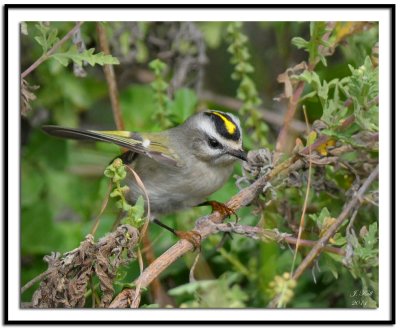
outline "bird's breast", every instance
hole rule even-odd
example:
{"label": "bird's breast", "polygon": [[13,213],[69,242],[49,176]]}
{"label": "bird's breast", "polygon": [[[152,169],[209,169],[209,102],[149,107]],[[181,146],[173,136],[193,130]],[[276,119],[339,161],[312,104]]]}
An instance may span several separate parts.
{"label": "bird's breast", "polygon": [[[205,201],[207,197],[223,186],[230,176],[233,169],[233,165],[209,168],[207,163],[201,162],[197,162],[188,167],[178,168],[161,166],[153,161],[148,161],[147,159],[136,164],[134,169],[141,179],[145,187],[150,200],[151,213],[156,214],[162,214],[174,212],[180,209],[194,206]],[[130,189],[127,195],[127,200],[131,203],[136,202],[138,195],[143,194],[134,179],[126,179]]]}

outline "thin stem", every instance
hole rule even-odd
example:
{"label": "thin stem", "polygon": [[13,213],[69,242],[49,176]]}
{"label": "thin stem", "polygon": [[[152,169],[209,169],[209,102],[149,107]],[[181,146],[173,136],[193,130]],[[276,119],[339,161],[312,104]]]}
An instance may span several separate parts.
{"label": "thin stem", "polygon": [[277,140],[276,147],[275,147],[278,152],[283,152],[286,144],[286,148],[288,145],[287,141],[288,132],[290,124],[293,119],[296,112],[297,106],[305,87],[305,82],[301,81],[292,95],[289,100],[289,106],[284,118],[284,124],[282,128],[279,133]]}
{"label": "thin stem", "polygon": [[[304,201],[303,206],[300,222],[298,236],[298,240],[300,240],[302,235],[303,230],[305,225],[305,213],[307,208],[310,189],[311,187],[311,181],[312,177],[311,176],[312,171],[311,153],[311,149],[310,145],[308,145],[309,153],[309,160],[308,177],[307,182],[306,193]],[[296,243],[294,256],[293,259],[291,269],[291,277],[293,274],[294,268],[297,257],[299,243]],[[305,108],[303,106],[304,115],[307,127],[307,132],[309,136],[310,133],[309,122]]]}
{"label": "thin stem", "polygon": [[65,42],[73,36],[76,31],[80,28],[83,23],[84,22],[77,22],[74,28],[73,28],[59,41],[48,51],[40,57],[29,67],[21,74],[21,79],[23,79],[28,75],[52,55],[54,54],[56,50],[62,46]]}
{"label": "thin stem", "polygon": [[37,283],[41,281],[48,276],[51,272],[50,270],[46,270],[46,271],[37,276],[24,285],[21,289],[21,294],[22,294],[27,290]]}
{"label": "thin stem", "polygon": [[[119,98],[119,94],[113,65],[105,64],[103,67],[104,73],[107,81],[110,99],[114,118],[115,123],[118,130],[124,130],[124,124],[120,107]],[[107,55],[110,55],[109,45],[106,32],[104,27],[101,23],[97,23],[97,30],[99,37],[99,41],[100,47],[103,53]]]}
{"label": "thin stem", "polygon": [[220,248],[219,251],[222,257],[224,258],[234,266],[240,272],[248,278],[252,277],[251,276],[251,272],[235,257],[230,253],[223,248]]}
{"label": "thin stem", "polygon": [[100,218],[104,211],[108,203],[110,192],[111,194],[112,187],[111,180],[108,185],[108,189],[105,196],[104,200],[103,200],[101,208],[99,213],[96,218],[92,228],[90,234],[94,236],[96,232],[100,222]]}

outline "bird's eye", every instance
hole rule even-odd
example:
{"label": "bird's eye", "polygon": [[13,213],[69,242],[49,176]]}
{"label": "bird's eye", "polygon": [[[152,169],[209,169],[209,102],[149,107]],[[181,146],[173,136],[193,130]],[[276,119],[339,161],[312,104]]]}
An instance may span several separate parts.
{"label": "bird's eye", "polygon": [[217,140],[213,138],[209,138],[208,141],[209,146],[213,148],[222,148],[222,146]]}

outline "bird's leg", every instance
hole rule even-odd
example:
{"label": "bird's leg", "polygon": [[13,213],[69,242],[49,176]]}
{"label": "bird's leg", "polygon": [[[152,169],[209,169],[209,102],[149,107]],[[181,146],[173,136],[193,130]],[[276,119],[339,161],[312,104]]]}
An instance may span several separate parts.
{"label": "bird's leg", "polygon": [[[212,208],[212,212],[217,211],[223,216],[223,218],[232,216],[233,214],[235,217],[235,224],[237,224],[238,220],[238,216],[234,210],[228,207],[223,203],[221,203],[217,201],[206,201],[202,203],[197,206],[211,206]],[[232,235],[228,232],[224,232],[220,242],[218,244],[216,249],[217,249],[221,248],[228,238],[232,239]]]}
{"label": "bird's leg", "polygon": [[197,206],[210,206],[212,207],[212,211],[218,211],[224,218],[233,215],[235,216],[235,223],[239,222],[238,221],[238,216],[234,210],[228,207],[223,203],[221,203],[217,201],[206,201],[202,203]]}
{"label": "bird's leg", "polygon": [[158,225],[166,229],[172,233],[179,238],[182,239],[189,241],[193,246],[194,250],[199,249],[200,251],[201,247],[201,243],[202,237],[200,233],[196,231],[192,230],[193,231],[182,231],[176,230],[170,227],[156,219],[153,219],[153,222]]}

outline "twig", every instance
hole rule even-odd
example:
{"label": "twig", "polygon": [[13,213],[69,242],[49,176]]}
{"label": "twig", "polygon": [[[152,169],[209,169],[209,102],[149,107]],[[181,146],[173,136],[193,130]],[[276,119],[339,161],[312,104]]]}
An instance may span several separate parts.
{"label": "twig", "polygon": [[[166,292],[163,286],[159,277],[156,277],[150,286],[155,304],[156,302],[161,308],[168,304],[172,306],[173,302],[170,296]],[[148,231],[147,230],[143,238],[143,243],[146,247],[142,251],[144,254],[148,265],[154,262],[156,259],[153,247],[152,246]]]}
{"label": "twig", "polygon": [[301,263],[297,268],[293,276],[293,279],[297,280],[310,265],[317,256],[318,256],[329,240],[337,231],[353,209],[359,204],[362,197],[364,195],[371,184],[378,176],[380,167],[376,166],[358,191],[353,197],[351,201],[347,204],[335,221],[307,255]]}
{"label": "twig", "polygon": [[37,283],[38,282],[42,281],[45,278],[51,273],[51,270],[47,270],[45,271],[34,278],[25,284],[21,289],[21,294],[22,294],[27,290]]}
{"label": "twig", "polygon": [[109,196],[111,192],[112,188],[111,180],[108,185],[108,189],[104,199],[103,199],[100,211],[95,220],[92,228],[90,234],[94,236],[100,223],[100,219],[108,203],[110,197]]}
{"label": "twig", "polygon": [[[303,204],[303,207],[301,215],[299,228],[298,235],[298,241],[295,246],[295,250],[292,263],[291,271],[291,275],[293,275],[294,268],[297,257],[298,250],[299,246],[299,242],[301,238],[305,224],[305,215],[308,203],[309,194],[311,187],[311,182],[312,178],[311,175],[312,173],[311,148],[312,147],[308,146],[309,152],[309,159],[308,176],[307,181],[306,192]],[[303,107],[304,115],[307,127],[307,131],[308,137],[310,134],[309,123],[305,107]]]}
{"label": "twig", "polygon": [[[113,65],[105,64],[103,67],[104,73],[107,81],[110,99],[115,122],[117,130],[124,130],[124,125],[121,112],[119,100],[119,95]],[[109,45],[105,29],[101,23],[97,23],[97,30],[99,37],[99,41],[100,47],[103,53],[107,55],[110,55]]]}
{"label": "twig", "polygon": [[284,146],[287,145],[286,141],[289,127],[295,115],[297,106],[302,94],[305,86],[305,82],[301,81],[297,87],[293,94],[289,99],[289,106],[284,118],[284,124],[282,128],[279,133],[277,140],[275,149],[279,152],[284,152]]}
{"label": "twig", "polygon": [[[318,241],[306,240],[297,238],[284,233],[282,233],[276,230],[270,230],[259,227],[248,226],[244,225],[218,224],[215,227],[216,231],[221,232],[226,232],[239,234],[257,240],[261,239],[264,240],[270,240],[275,241],[279,243],[284,242],[293,245],[299,244],[299,246],[306,247],[313,247]],[[345,255],[345,250],[336,247],[328,246],[324,246],[323,251],[337,254],[343,256]]]}
{"label": "twig", "polygon": [[83,23],[84,22],[77,22],[74,28],[72,29],[59,41],[47,52],[40,57],[29,67],[21,74],[21,79],[23,79],[34,70],[41,64],[46,60],[53,54],[55,53],[55,51],[69,39],[73,36],[76,31],[80,28]]}

